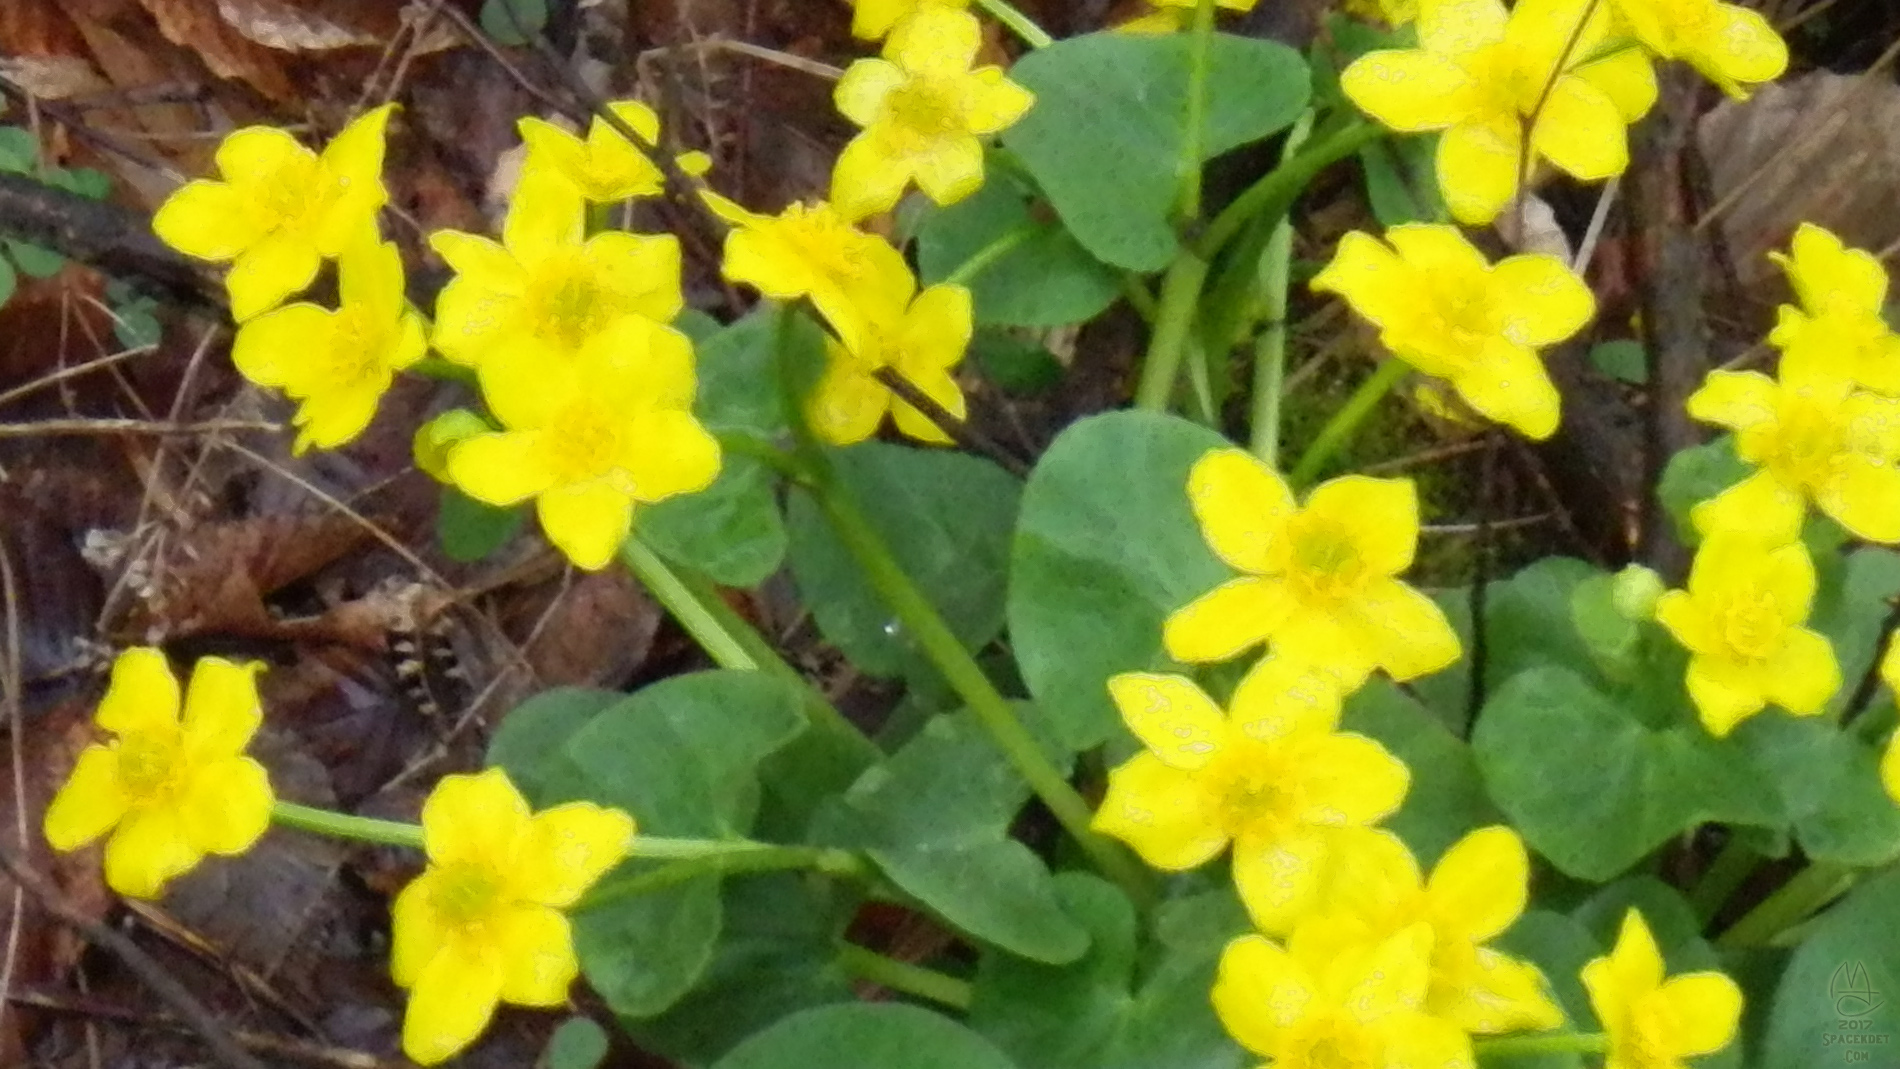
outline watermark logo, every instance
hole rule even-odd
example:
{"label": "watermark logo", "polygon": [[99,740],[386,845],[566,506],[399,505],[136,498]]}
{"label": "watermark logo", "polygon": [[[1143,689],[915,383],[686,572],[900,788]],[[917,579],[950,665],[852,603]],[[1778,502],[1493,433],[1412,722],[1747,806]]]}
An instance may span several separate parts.
{"label": "watermark logo", "polygon": [[1872,1030],[1877,1023],[1872,1015],[1886,1005],[1883,995],[1874,985],[1864,961],[1854,960],[1841,962],[1830,977],[1828,992],[1833,1020],[1822,1036],[1823,1048],[1838,1053],[1841,1063],[1872,1065],[1876,1049],[1885,1054],[1891,1040],[1891,1034]]}

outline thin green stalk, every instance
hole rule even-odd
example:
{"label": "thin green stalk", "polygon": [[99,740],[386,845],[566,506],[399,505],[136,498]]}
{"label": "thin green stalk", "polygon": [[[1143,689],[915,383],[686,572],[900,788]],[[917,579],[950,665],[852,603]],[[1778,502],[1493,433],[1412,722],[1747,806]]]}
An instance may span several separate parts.
{"label": "thin green stalk", "polygon": [[1190,226],[1199,221],[1202,212],[1203,174],[1209,57],[1215,19],[1216,0],[1198,0],[1191,29],[1190,62],[1180,170],[1182,177],[1178,200],[1180,220],[1183,226]]}
{"label": "thin green stalk", "polygon": [[969,285],[969,281],[1042,231],[1043,225],[1030,221],[1006,231],[975,252],[941,280],[943,284]]}
{"label": "thin green stalk", "polygon": [[1032,48],[1043,48],[1053,43],[1053,38],[1025,14],[1004,0],[975,0],[976,5],[1001,23]]}
{"label": "thin green stalk", "polygon": [[1135,401],[1139,408],[1160,412],[1168,410],[1193,324],[1199,300],[1209,269],[1209,261],[1183,249],[1163,278],[1154,321],[1154,327],[1137,386]]}
{"label": "thin green stalk", "polygon": [[1715,939],[1715,944],[1723,949],[1767,944],[1783,931],[1800,923],[1843,893],[1855,880],[1857,873],[1852,867],[1812,860],[1810,864]]}
{"label": "thin green stalk", "polygon": [[1715,917],[1721,908],[1754,870],[1759,860],[1755,851],[1744,843],[1740,835],[1732,835],[1697,880],[1688,897],[1692,909],[1705,925]]}
{"label": "thin green stalk", "polygon": [[423,830],[420,825],[355,816],[279,800],[273,803],[272,819],[277,824],[330,837],[419,849],[423,849]]}
{"label": "thin green stalk", "polygon": [[[595,886],[575,908],[577,912],[595,909],[704,877],[803,869],[809,869],[837,877],[850,878],[866,876],[870,869],[855,853],[841,849],[739,841],[697,843],[720,849],[703,851],[663,866],[605,882]],[[660,840],[638,838],[635,843],[633,857],[660,858],[668,855],[654,852],[650,845]],[[669,840],[674,844],[695,843],[691,840]]]}
{"label": "thin green stalk", "polygon": [[1215,217],[1194,245],[1195,253],[1209,261],[1254,217],[1261,215],[1277,218],[1288,210],[1297,196],[1319,171],[1383,135],[1384,128],[1353,116],[1342,125],[1321,136],[1307,148],[1283,162],[1244,191]]}
{"label": "thin green stalk", "polygon": [[920,966],[896,960],[851,943],[842,943],[839,948],[836,961],[842,970],[858,978],[891,990],[910,995],[960,1011],[968,1011],[973,1001],[973,987],[969,982]]}
{"label": "thin green stalk", "polygon": [[1124,272],[1122,276],[1122,293],[1128,303],[1144,321],[1152,325],[1158,312],[1158,307],[1155,296],[1150,292],[1141,277],[1132,272]]}
{"label": "thin green stalk", "polygon": [[1600,1033],[1558,1033],[1476,1039],[1473,1050],[1481,1057],[1487,1055],[1522,1055],[1556,1053],[1593,1053],[1608,1050],[1608,1035]]}
{"label": "thin green stalk", "polygon": [[1402,361],[1389,358],[1379,365],[1327,422],[1299,458],[1290,475],[1290,481],[1297,486],[1309,482],[1352,438],[1360,425],[1382,398],[1401,381],[1411,368]]}
{"label": "thin green stalk", "polygon": [[[1283,218],[1275,223],[1260,262],[1260,288],[1264,323],[1254,343],[1253,416],[1251,424],[1251,445],[1254,453],[1269,466],[1277,469],[1280,419],[1285,366],[1293,230],[1289,218]],[[1315,112],[1308,108],[1289,132],[1282,154],[1283,161],[1296,154],[1311,132]]]}

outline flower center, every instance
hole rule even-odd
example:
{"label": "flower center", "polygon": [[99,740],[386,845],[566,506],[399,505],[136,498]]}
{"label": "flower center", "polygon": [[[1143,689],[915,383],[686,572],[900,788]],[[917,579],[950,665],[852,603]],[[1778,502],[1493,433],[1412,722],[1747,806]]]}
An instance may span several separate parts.
{"label": "flower center", "polygon": [[1749,660],[1764,660],[1778,648],[1788,624],[1774,599],[1766,592],[1752,591],[1737,596],[1728,603],[1722,616],[1722,633],[1725,641],[1734,652]]}
{"label": "flower center", "polygon": [[796,256],[815,272],[849,290],[868,270],[859,249],[865,238],[846,224],[826,206],[794,205],[776,222],[780,235]]}
{"label": "flower center", "polygon": [[360,307],[346,305],[337,312],[334,335],[329,351],[322,357],[328,386],[338,388],[363,384],[386,370],[383,360],[387,342],[384,330],[370,320],[368,312]]}
{"label": "flower center", "polygon": [[1314,1023],[1294,1048],[1297,1053],[1288,1060],[1289,1068],[1296,1066],[1306,1069],[1372,1069],[1384,1063],[1375,1040],[1356,1022],[1340,1016],[1328,1015]]}
{"label": "flower center", "polygon": [[148,732],[120,736],[118,747],[118,772],[120,780],[128,795],[137,800],[156,800],[168,795],[175,785],[182,765],[181,740],[176,732]]}
{"label": "flower center", "polygon": [[1681,1033],[1681,1023],[1667,999],[1657,990],[1636,999],[1629,1012],[1628,1051],[1623,1063],[1642,1069],[1680,1064],[1676,1056],[1678,1052],[1676,1038]]}
{"label": "flower center", "polygon": [[481,926],[495,913],[502,903],[504,884],[498,873],[488,866],[466,862],[444,867],[436,881],[432,898],[436,908],[451,925],[461,928]]}
{"label": "flower center", "polygon": [[557,254],[541,267],[529,284],[528,299],[531,321],[538,332],[570,351],[576,350],[591,337],[606,327],[614,311],[594,271],[576,249]]}
{"label": "flower center", "polygon": [[550,461],[557,474],[559,484],[573,484],[601,477],[611,472],[622,445],[620,425],[599,405],[586,399],[569,406],[544,432],[549,435]]}
{"label": "flower center", "polygon": [[1844,446],[1841,423],[1836,409],[1796,393],[1782,406],[1777,431],[1775,465],[1785,477],[1799,485],[1814,488],[1826,480]]}
{"label": "flower center", "polygon": [[1291,544],[1290,579],[1303,589],[1312,600],[1329,601],[1341,599],[1362,584],[1367,575],[1367,569],[1355,543],[1349,534],[1331,523],[1311,522],[1299,525],[1292,535]]}
{"label": "flower center", "polygon": [[1252,827],[1279,827],[1294,823],[1299,812],[1302,793],[1297,775],[1288,767],[1281,747],[1249,739],[1236,740],[1222,756],[1221,788],[1218,792],[1220,809],[1227,828],[1235,830]]}
{"label": "flower center", "polygon": [[936,143],[965,132],[966,123],[955,84],[949,80],[915,76],[891,91],[884,105],[891,124],[891,131],[901,148],[908,152],[926,151]]}

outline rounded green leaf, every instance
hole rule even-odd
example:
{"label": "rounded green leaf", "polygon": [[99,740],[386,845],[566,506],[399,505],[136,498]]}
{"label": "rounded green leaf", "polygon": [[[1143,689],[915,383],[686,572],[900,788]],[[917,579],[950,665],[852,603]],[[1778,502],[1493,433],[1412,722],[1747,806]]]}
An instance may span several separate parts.
{"label": "rounded green leaf", "polygon": [[442,486],[436,526],[438,541],[445,555],[458,562],[479,561],[503,547],[521,530],[526,518],[526,508],[522,506],[498,507],[474,500],[453,486]]}
{"label": "rounded green leaf", "polygon": [[639,536],[665,558],[694,569],[723,586],[739,588],[755,587],[777,571],[784,559],[788,537],[778,506],[776,473],[757,459],[728,452],[717,479],[704,491],[675,497],[638,510],[635,523]]}
{"label": "rounded green leaf", "polygon": [[1822,916],[1794,951],[1774,996],[1762,1047],[1754,1064],[1767,1067],[1857,1064],[1878,1067],[1892,1064],[1896,1046],[1900,1046],[1900,923],[1900,871],[1889,871],[1860,887]]}
{"label": "rounded green leaf", "polygon": [[1091,256],[1057,220],[1037,217],[1027,193],[1007,175],[994,175],[975,195],[926,215],[917,234],[919,273],[924,284],[939,282],[1000,241],[1011,243],[1010,249],[963,283],[971,289],[975,323],[1028,326],[1055,326],[1087,321],[1108,306],[1120,293],[1120,273]]}
{"label": "rounded green leaf", "polygon": [[899,1003],[860,1003],[814,1008],[788,1017],[741,1044],[716,1063],[714,1069],[916,1069],[1016,1069],[1014,1063],[975,1032],[938,1013]]}
{"label": "rounded green leaf", "polygon": [[607,1033],[593,1020],[583,1017],[572,1017],[562,1023],[551,1036],[543,1055],[543,1064],[549,1069],[595,1069],[606,1056],[609,1045]]}

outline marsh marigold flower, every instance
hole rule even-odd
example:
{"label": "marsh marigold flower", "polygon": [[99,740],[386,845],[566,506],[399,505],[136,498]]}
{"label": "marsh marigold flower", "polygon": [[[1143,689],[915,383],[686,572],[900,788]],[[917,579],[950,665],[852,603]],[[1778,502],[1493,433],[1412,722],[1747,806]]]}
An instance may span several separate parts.
{"label": "marsh marigold flower", "polygon": [[1218,557],[1244,574],[1217,587],[1168,617],[1163,638],[1169,655],[1184,662],[1220,662],[1265,641],[1277,655],[1336,674],[1347,688],[1356,688],[1375,667],[1403,681],[1444,668],[1459,657],[1459,642],[1443,613],[1429,598],[1396,578],[1412,564],[1418,531],[1417,496],[1411,480],[1346,476],[1323,483],[1299,506],[1286,482],[1269,466],[1244,450],[1226,448],[1209,451],[1190,469],[1189,499],[1205,539]]}
{"label": "marsh marigold flower", "polygon": [[[519,119],[516,127],[528,149],[529,165],[554,171],[574,185],[588,201],[605,203],[658,195],[664,187],[664,173],[639,147],[629,141],[608,122],[595,115],[584,139],[544,119],[530,116]],[[660,126],[656,113],[642,102],[629,100],[609,103],[607,109],[650,144],[658,142]]]}
{"label": "marsh marigold flower", "polygon": [[934,8],[961,10],[968,7],[969,0],[853,0],[854,13],[851,33],[860,39],[875,40],[884,38],[896,27],[919,12]]}
{"label": "marsh marigold flower", "polygon": [[865,346],[869,316],[885,309],[905,306],[915,289],[915,281],[901,253],[889,241],[859,229],[827,203],[794,203],[775,217],[753,213],[717,194],[706,194],[706,200],[715,212],[735,226],[724,243],[722,271],[726,279],[754,287],[764,296],[781,302],[808,298],[849,349]]}
{"label": "marsh marigold flower", "polygon": [[961,360],[973,334],[970,292],[962,286],[942,284],[929,287],[904,306],[873,312],[867,309],[867,326],[857,349],[827,337],[828,366],[806,400],[806,417],[817,437],[835,445],[848,445],[867,439],[875,432],[887,412],[892,413],[900,431],[914,439],[939,444],[952,441],[927,415],[901,400],[874,373],[883,368],[893,369],[952,415],[962,419],[967,403],[950,369]]}
{"label": "marsh marigold flower", "polygon": [[1610,1041],[1603,1069],[1682,1069],[1688,1057],[1718,1052],[1735,1038],[1743,1003],[1742,991],[1727,975],[1713,971],[1696,972],[1665,979],[1665,966],[1661,953],[1639,910],[1627,910],[1614,948],[1608,956],[1590,960],[1580,973],[1593,1008]]}
{"label": "marsh marigold flower", "polygon": [[254,675],[261,668],[210,656],[198,660],[181,703],[180,686],[160,649],[143,647],[126,650],[115,661],[108,689],[95,714],[96,725],[116,738],[87,747],[47,810],[43,827],[49,843],[59,852],[77,849],[109,833],[104,864],[107,884],[123,895],[155,899],[169,881],[193,868],[207,854],[231,856],[246,852],[267,829],[274,798],[265,769],[243,753],[262,721]]}
{"label": "marsh marigold flower", "polygon": [[1888,287],[1888,275],[1879,260],[1866,250],[1846,247],[1834,233],[1805,222],[1795,232],[1789,254],[1769,254],[1785,269],[1800,306],[1781,305],[1769,341],[1796,360],[1815,362],[1866,389],[1889,396],[1900,395],[1900,338],[1888,327],[1883,314]]}
{"label": "marsh marigold flower", "polygon": [[1153,867],[1176,871],[1197,868],[1233,844],[1233,877],[1242,900],[1260,930],[1281,933],[1315,906],[1337,830],[1375,824],[1398,809],[1410,784],[1408,768],[1371,738],[1337,731],[1341,696],[1329,677],[1271,658],[1253,668],[1237,688],[1227,715],[1188,678],[1150,673],[1126,673],[1110,678],[1109,688],[1127,726],[1147,748],[1111,772],[1094,828],[1128,843]]}
{"label": "marsh marigold flower", "polygon": [[1687,589],[1665,592],[1655,604],[1655,616],[1691,654],[1685,682],[1707,731],[1723,738],[1739,723],[1773,701],[1795,715],[1817,715],[1842,684],[1839,669],[1829,640],[1805,626],[1815,590],[1815,572],[1806,547],[1797,541],[1772,547],[1750,534],[1716,531],[1701,544],[1693,558]]}
{"label": "marsh marigold flower", "polygon": [[579,189],[557,174],[531,171],[521,178],[504,221],[501,242],[449,229],[431,234],[429,243],[457,273],[438,296],[433,344],[449,360],[478,369],[485,394],[493,395],[486,379],[490,368],[503,362],[541,369],[567,363],[588,341],[630,315],[660,323],[670,322],[682,308],[679,243],[673,235],[640,235],[616,231],[585,235],[585,202]]}
{"label": "marsh marigold flower", "polygon": [[1548,995],[1544,978],[1533,964],[1507,956],[1483,944],[1502,935],[1517,919],[1526,905],[1530,862],[1521,840],[1509,827],[1491,826],[1470,832],[1447,850],[1427,879],[1410,851],[1398,837],[1385,830],[1368,830],[1341,837],[1335,851],[1338,858],[1323,904],[1298,929],[1324,959],[1386,940],[1419,921],[1431,925],[1430,981],[1422,1009],[1476,1035],[1555,1027],[1563,1023],[1563,1013]]}
{"label": "marsh marigold flower", "polygon": [[197,179],[180,188],[160,206],[151,223],[158,237],[173,248],[199,259],[232,264],[226,280],[233,318],[240,323],[274,307],[311,284],[323,259],[338,257],[362,229],[373,226],[374,216],[388,198],[381,178],[385,130],[394,105],[384,105],[355,118],[320,154],[298,143],[288,132],[270,127],[246,127],[226,137],[215,155],[222,181]]}
{"label": "marsh marigold flower", "polygon": [[1798,536],[1807,500],[1858,537],[1879,542],[1900,542],[1900,401],[1859,390],[1822,354],[1802,348],[1781,359],[1778,380],[1758,372],[1712,371],[1686,403],[1691,418],[1733,429],[1738,456],[1757,467],[1755,473],[1692,510],[1693,525],[1705,535],[1717,530],[1751,531],[1768,541],[1786,541]]}
{"label": "marsh marigold flower", "polygon": [[567,803],[535,814],[500,768],[476,774],[444,776],[425,802],[421,817],[428,867],[397,896],[392,908],[391,972],[396,985],[411,991],[403,1025],[403,1052],[424,1066],[441,1062],[472,1042],[486,1026],[500,1002],[540,1008],[564,1005],[578,969],[569,921],[564,914],[594,882],[628,855],[637,828],[626,813],[584,802]]}
{"label": "marsh marigold flower", "polygon": [[[1657,87],[1647,58],[1639,49],[1626,49],[1594,62],[1582,62],[1607,40],[1610,24],[1608,7],[1588,0],[1522,0],[1508,15],[1501,0],[1420,0],[1417,22],[1419,49],[1375,51],[1357,59],[1341,75],[1341,89],[1361,110],[1388,127],[1401,132],[1444,131],[1437,150],[1436,171],[1443,196],[1454,217],[1467,224],[1489,224],[1515,196],[1519,183],[1525,119],[1536,117],[1529,144],[1533,164],[1541,158],[1581,181],[1599,181],[1620,173],[1628,166],[1626,127],[1653,106]],[[1576,32],[1588,10],[1589,22]]]}
{"label": "marsh marigold flower", "polygon": [[978,190],[984,179],[983,138],[1014,124],[1033,105],[1033,95],[1009,80],[999,67],[972,68],[982,39],[978,20],[966,12],[932,5],[920,10],[898,26],[885,44],[883,57],[855,61],[836,85],[835,102],[840,112],[863,129],[842,151],[833,170],[830,201],[846,218],[860,218],[892,209],[913,180],[939,206],[958,202]]}
{"label": "marsh marigold flower", "polygon": [[1557,258],[1534,254],[1510,256],[1491,266],[1454,226],[1407,224],[1386,230],[1384,243],[1364,232],[1350,232],[1341,239],[1335,258],[1309,283],[1314,290],[1338,293],[1360,314],[1380,328],[1383,345],[1420,372],[1445,379],[1473,409],[1534,439],[1547,438],[1558,426],[1560,401],[1536,350],[1573,336],[1595,313],[1594,299],[1588,287]]}
{"label": "marsh marigold flower", "polygon": [[579,567],[593,571],[607,566],[630,532],[636,506],[703,489],[715,479],[721,464],[720,446],[691,413],[696,384],[691,343],[683,334],[641,317],[628,315],[592,338],[566,364],[540,367],[514,362],[497,363],[483,378],[488,406],[507,429],[465,438],[448,448],[447,467],[451,481],[472,498],[503,507],[533,498],[541,525],[550,540]]}
{"label": "marsh marigold flower", "polygon": [[1685,60],[1730,96],[1744,99],[1751,85],[1776,79],[1786,70],[1789,57],[1785,42],[1761,14],[1739,4],[1708,0],[1609,0],[1623,24],[1642,45],[1661,57]]}
{"label": "marsh marigold flower", "polygon": [[1231,941],[1222,955],[1211,998],[1216,1012],[1227,1032],[1245,1048],[1268,1059],[1271,1069],[1387,1069],[1395,1066],[1472,1069],[1475,1062],[1469,1038],[1454,1024],[1425,1012],[1433,934],[1430,925],[1420,922],[1378,942],[1337,952],[1337,948],[1313,942],[1304,926],[1295,930],[1284,947],[1256,934]]}
{"label": "marsh marigold flower", "polygon": [[300,404],[293,421],[300,429],[294,449],[299,453],[311,446],[334,448],[356,438],[368,425],[396,373],[415,364],[427,351],[424,321],[407,303],[403,269],[397,248],[366,229],[338,260],[340,304],[334,312],[309,303],[291,304],[260,315],[239,327],[231,355],[239,372],[256,384],[281,389]]}

